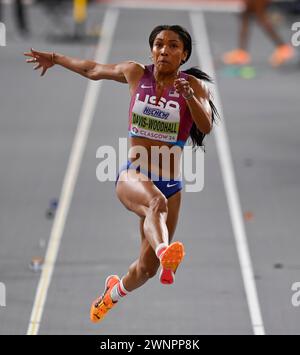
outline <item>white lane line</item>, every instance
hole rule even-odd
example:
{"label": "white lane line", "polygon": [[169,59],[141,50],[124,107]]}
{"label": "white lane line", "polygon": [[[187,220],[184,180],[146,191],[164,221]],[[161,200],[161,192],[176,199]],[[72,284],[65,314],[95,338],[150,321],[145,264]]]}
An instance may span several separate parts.
{"label": "white lane line", "polygon": [[244,225],[238,191],[234,171],[226,128],[224,118],[223,110],[221,101],[217,86],[215,71],[209,43],[205,20],[202,12],[190,13],[190,18],[193,30],[195,40],[197,44],[196,50],[201,67],[213,77],[215,84],[212,89],[215,101],[222,119],[214,129],[214,135],[216,142],[217,150],[226,193],[233,230],[243,279],[251,320],[253,331],[255,335],[264,335],[265,333],[256,287],[251,259]]}
{"label": "white lane line", "polygon": [[[59,201],[59,205],[53,225],[46,254],[44,267],[39,282],[28,328],[27,335],[37,335],[39,330],[47,296],[52,277],[64,230],[65,224],[72,198],[80,167],[96,106],[97,98],[103,81],[89,81],[86,92],[83,105],[78,123],[77,130],[74,139],[68,164],[64,179]],[[103,63],[107,62],[108,56],[110,51],[119,14],[119,10],[108,8],[103,21],[102,31],[95,56],[95,61]]]}

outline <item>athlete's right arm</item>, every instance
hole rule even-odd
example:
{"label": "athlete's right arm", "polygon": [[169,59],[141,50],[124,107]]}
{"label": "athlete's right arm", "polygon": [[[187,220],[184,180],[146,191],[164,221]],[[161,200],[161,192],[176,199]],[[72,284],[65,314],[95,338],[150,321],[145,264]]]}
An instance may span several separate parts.
{"label": "athlete's right arm", "polygon": [[123,83],[128,83],[122,71],[122,64],[100,64],[96,62],[91,60],[79,59],[72,57],[66,56],[61,54],[55,53],[54,58],[54,64],[58,64],[87,78],[93,80],[102,80],[100,79],[114,80]]}
{"label": "athlete's right arm", "polygon": [[31,52],[25,53],[23,55],[31,57],[34,59],[27,59],[27,62],[38,64],[34,69],[42,68],[42,72],[41,75],[43,76],[47,70],[56,64],[64,67],[83,76],[92,80],[100,80],[104,79],[108,80],[112,80],[123,83],[127,83],[131,86],[140,76],[144,69],[143,65],[140,64],[133,61],[127,61],[116,64],[102,64],[94,61],[75,58],[52,52],[42,52],[31,49]]}

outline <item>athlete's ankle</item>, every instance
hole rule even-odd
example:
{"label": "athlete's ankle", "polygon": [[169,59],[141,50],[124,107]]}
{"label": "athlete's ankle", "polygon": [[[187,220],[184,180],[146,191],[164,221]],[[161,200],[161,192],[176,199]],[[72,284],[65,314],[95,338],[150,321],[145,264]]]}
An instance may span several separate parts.
{"label": "athlete's ankle", "polygon": [[110,295],[113,301],[114,302],[118,302],[120,298],[122,298],[126,296],[129,292],[125,287],[123,283],[123,278],[122,278],[119,283],[114,286],[111,291]]}
{"label": "athlete's ankle", "polygon": [[157,259],[161,259],[162,256],[165,250],[166,250],[168,246],[166,243],[162,243],[158,245],[155,250],[156,256],[159,258]]}

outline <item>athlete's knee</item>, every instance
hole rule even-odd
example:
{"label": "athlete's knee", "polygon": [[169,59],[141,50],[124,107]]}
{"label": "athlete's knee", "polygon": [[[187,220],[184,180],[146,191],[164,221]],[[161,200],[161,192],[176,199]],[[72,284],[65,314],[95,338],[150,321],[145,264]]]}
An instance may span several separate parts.
{"label": "athlete's knee", "polygon": [[139,271],[144,277],[149,278],[153,278],[157,273],[159,267],[159,263],[154,263],[150,265],[146,263],[141,260],[142,261],[139,261],[138,267]]}
{"label": "athlete's knee", "polygon": [[149,204],[149,209],[148,209],[150,213],[157,213],[168,212],[168,201],[166,197],[164,195],[160,194],[152,198]]}
{"label": "athlete's knee", "polygon": [[147,206],[139,203],[135,200],[136,195],[132,194],[128,195],[127,191],[126,190],[126,186],[122,183],[124,182],[119,182],[116,188],[116,192],[117,196],[121,202],[125,207],[128,210],[136,213],[137,215],[144,218],[147,210]]}

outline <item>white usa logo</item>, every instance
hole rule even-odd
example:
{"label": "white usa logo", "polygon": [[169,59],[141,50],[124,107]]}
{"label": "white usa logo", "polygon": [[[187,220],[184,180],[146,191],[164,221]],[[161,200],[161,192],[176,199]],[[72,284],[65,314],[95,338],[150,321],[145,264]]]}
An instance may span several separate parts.
{"label": "white usa logo", "polygon": [[[176,110],[180,110],[180,106],[179,102],[171,100],[167,101],[164,97],[161,97],[159,101],[157,106],[162,108]],[[136,100],[139,101],[140,101],[154,105],[156,105],[156,96],[150,96],[149,94],[145,95],[145,99],[143,100],[141,100],[139,99],[140,95],[138,92],[136,95]]]}

